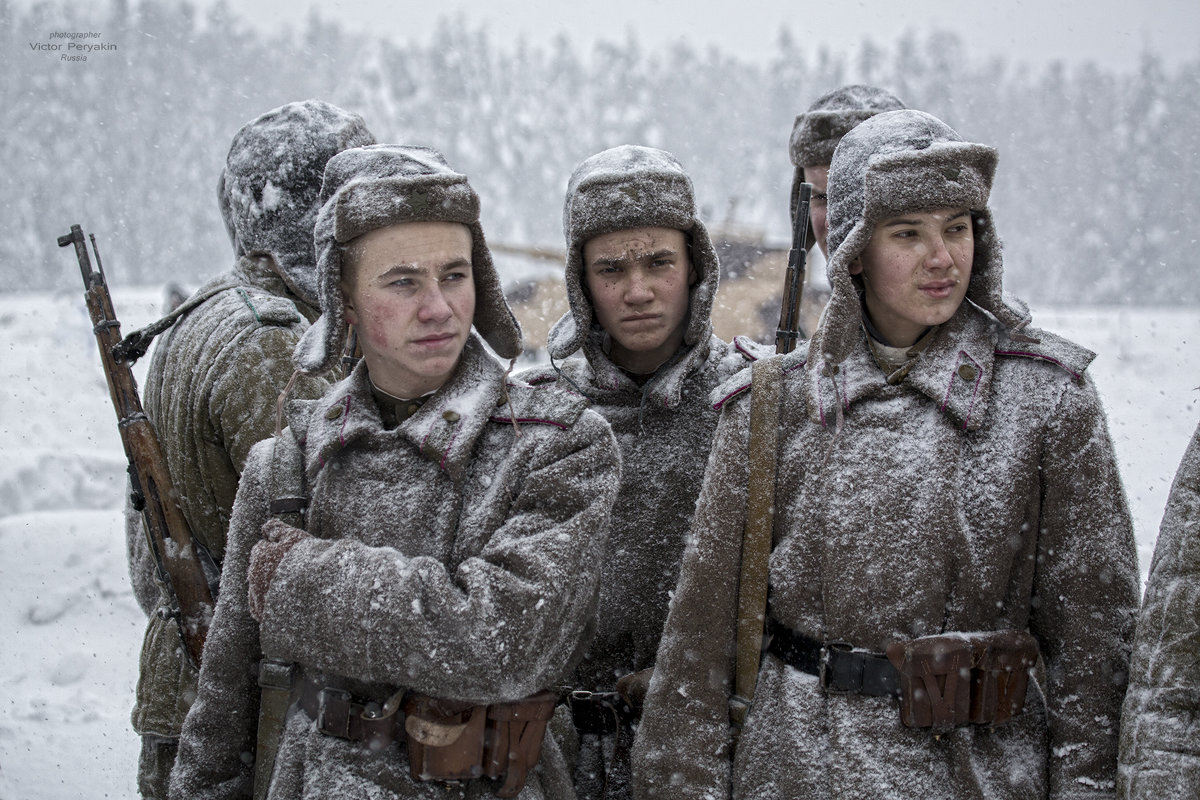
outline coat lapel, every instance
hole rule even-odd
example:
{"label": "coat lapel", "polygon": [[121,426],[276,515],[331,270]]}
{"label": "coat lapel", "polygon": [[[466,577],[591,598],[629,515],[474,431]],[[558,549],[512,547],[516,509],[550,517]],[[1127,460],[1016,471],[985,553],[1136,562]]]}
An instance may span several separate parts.
{"label": "coat lapel", "polygon": [[[976,430],[982,425],[986,415],[994,364],[995,334],[989,321],[971,305],[964,303],[952,319],[935,332],[933,340],[912,367],[902,384],[923,393],[936,403],[937,407],[963,429]],[[803,371],[801,389],[812,421],[825,426],[836,425],[839,413],[849,413],[854,403],[870,396],[885,394],[889,389],[884,372],[875,361],[863,332],[853,349],[841,364],[826,362],[820,354],[812,353]]]}
{"label": "coat lapel", "polygon": [[360,440],[397,436],[409,442],[422,456],[435,463],[457,481],[462,479],[476,441],[501,396],[502,369],[484,351],[476,336],[472,333],[451,379],[425,402],[420,410],[393,431],[385,431],[378,407],[371,395],[365,362],[360,362],[350,376],[337,384],[316,403],[307,426],[306,469],[310,482],[337,452]]}

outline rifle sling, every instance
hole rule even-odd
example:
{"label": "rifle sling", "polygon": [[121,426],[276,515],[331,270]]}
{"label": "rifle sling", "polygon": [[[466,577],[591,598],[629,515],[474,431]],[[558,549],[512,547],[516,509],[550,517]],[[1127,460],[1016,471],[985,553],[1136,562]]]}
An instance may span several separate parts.
{"label": "rifle sling", "polygon": [[778,451],[778,426],[780,387],[782,376],[781,360],[776,357],[757,360],[752,367],[750,429],[748,451],[749,466],[747,514],[744,532],[739,582],[735,690],[730,702],[730,717],[735,729],[740,729],[754,695],[761,654],[768,585],[768,564],[772,541],[776,466]]}
{"label": "rifle sling", "polygon": [[194,294],[179,306],[158,320],[137,330],[132,331],[113,347],[113,355],[119,361],[132,365],[145,354],[156,337],[174,325],[181,318],[217,294],[228,289],[237,287],[241,284],[234,280],[223,280]]}

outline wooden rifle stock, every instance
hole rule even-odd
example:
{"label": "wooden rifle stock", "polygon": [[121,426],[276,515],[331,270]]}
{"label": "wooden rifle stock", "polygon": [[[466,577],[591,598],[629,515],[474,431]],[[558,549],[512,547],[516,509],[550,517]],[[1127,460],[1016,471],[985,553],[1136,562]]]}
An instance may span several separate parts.
{"label": "wooden rifle stock", "polygon": [[800,308],[805,277],[807,250],[807,234],[809,227],[812,184],[803,182],[799,189],[799,199],[796,216],[793,222],[793,245],[789,253],[787,272],[785,278],[780,320],[776,333],[776,353],[790,353],[803,333],[800,322]]}
{"label": "wooden rifle stock", "polygon": [[128,363],[114,355],[113,348],[121,341],[120,324],[116,317],[93,234],[90,240],[98,269],[92,269],[84,235],[79,225],[72,225],[70,233],[58,238],[59,247],[74,245],[85,287],[85,298],[96,336],[112,402],[118,419],[118,428],[129,464],[133,504],[141,513],[150,549],[155,559],[159,575],[172,595],[170,612],[175,617],[185,649],[195,666],[199,666],[205,639],[215,606],[215,592],[201,560],[201,551],[180,508],[158,437],[140,402],[135,379]]}

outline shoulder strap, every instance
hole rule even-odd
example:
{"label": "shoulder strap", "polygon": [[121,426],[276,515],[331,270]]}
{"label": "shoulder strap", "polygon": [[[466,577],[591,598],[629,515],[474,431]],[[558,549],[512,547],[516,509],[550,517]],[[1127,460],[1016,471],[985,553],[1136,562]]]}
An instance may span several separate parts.
{"label": "shoulder strap", "polygon": [[776,465],[778,454],[778,420],[782,371],[780,358],[762,358],[752,365],[750,430],[748,451],[749,467],[747,513],[744,533],[739,583],[735,691],[730,700],[730,717],[735,729],[740,729],[753,698],[759,668],[768,588],[768,563],[772,542]]}
{"label": "shoulder strap", "polygon": [[[294,663],[273,658],[264,653],[259,668],[259,684],[261,692],[254,773],[254,800],[266,800],[288,709],[291,703],[291,689],[295,672]],[[305,513],[308,502],[304,465],[303,449],[295,439],[295,433],[290,427],[277,432],[273,441],[270,482],[271,490],[270,512],[273,516],[290,525],[301,528],[305,526]]]}

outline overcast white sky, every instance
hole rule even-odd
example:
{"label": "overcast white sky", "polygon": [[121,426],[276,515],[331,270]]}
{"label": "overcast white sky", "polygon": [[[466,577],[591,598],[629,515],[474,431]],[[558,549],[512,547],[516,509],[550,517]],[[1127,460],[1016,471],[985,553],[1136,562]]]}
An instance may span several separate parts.
{"label": "overcast white sky", "polygon": [[[301,25],[314,5],[325,18],[336,18],[347,28],[392,34],[395,38],[425,40],[439,15],[461,13],[472,27],[485,22],[496,44],[524,35],[530,43],[545,43],[562,31],[588,51],[597,39],[622,39],[632,30],[641,44],[649,48],[686,36],[697,48],[717,43],[730,54],[749,59],[770,55],[780,27],[787,24],[792,33],[836,50],[856,49],[864,37],[887,46],[907,30],[923,33],[936,28],[957,31],[969,47],[982,54],[1006,51],[1017,60],[1039,65],[1056,58],[1075,63],[1085,60],[1105,61],[1124,69],[1133,67],[1143,49],[1153,48],[1171,67],[1186,59],[1200,58],[1200,0],[995,0],[823,0],[608,0],[576,4],[567,0],[331,0],[227,0],[242,18],[260,27],[275,26],[283,19]],[[211,5],[216,0],[195,0],[201,5]]]}

